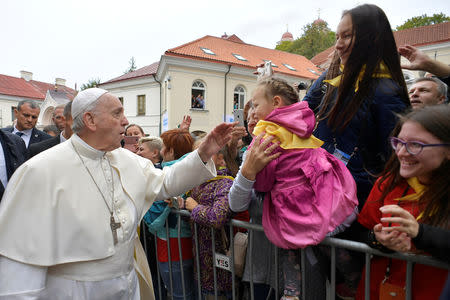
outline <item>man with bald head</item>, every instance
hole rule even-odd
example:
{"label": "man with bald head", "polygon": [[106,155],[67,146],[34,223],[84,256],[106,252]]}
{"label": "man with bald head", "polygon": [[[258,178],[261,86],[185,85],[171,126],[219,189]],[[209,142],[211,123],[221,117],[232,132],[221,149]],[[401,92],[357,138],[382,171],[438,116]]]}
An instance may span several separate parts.
{"label": "man with bald head", "polygon": [[[147,261],[136,235],[137,225],[154,200],[161,200],[178,195],[214,177],[216,173],[211,157],[229,141],[233,124],[221,124],[211,131],[201,146],[177,164],[163,170],[155,169],[151,162],[120,147],[128,123],[120,100],[105,90],[93,88],[80,92],[72,102],[73,134],[68,141],[55,146],[23,164],[11,178],[0,206],[0,298],[21,299],[154,299]],[[196,174],[196,176],[186,176],[187,172]]]}

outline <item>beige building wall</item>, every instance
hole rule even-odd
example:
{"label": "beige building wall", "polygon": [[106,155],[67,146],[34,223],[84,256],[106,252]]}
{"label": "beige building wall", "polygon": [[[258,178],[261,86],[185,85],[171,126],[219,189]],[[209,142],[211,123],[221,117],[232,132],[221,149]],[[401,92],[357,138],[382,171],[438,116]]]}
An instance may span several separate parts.
{"label": "beige building wall", "polygon": [[[130,124],[134,123],[142,127],[146,134],[159,136],[160,113],[160,89],[159,84],[152,79],[137,79],[101,85],[101,88],[105,89],[116,96],[123,99],[124,112]],[[145,95],[145,100],[146,104],[145,111],[145,115],[138,115],[137,100],[139,95]]]}
{"label": "beige building wall", "polygon": [[18,97],[13,97],[4,95],[0,95],[0,128],[8,127],[13,125],[13,116],[12,107],[17,107],[18,102],[23,99],[16,98]]}
{"label": "beige building wall", "polygon": [[[167,114],[168,124],[168,129],[172,129],[177,127],[181,123],[183,116],[187,114],[191,116],[192,120],[190,131],[197,130],[209,131],[217,125],[233,116],[233,107],[234,91],[237,86],[243,87],[245,91],[245,102],[251,99],[252,94],[256,88],[256,76],[252,74],[252,70],[232,67],[230,71],[227,75],[226,84],[226,100],[225,105],[225,74],[229,67],[225,66],[224,71],[207,70],[194,67],[172,66],[168,65],[165,75],[163,86],[163,109],[162,113]],[[192,85],[197,80],[201,81],[205,86],[205,110],[191,108]],[[279,76],[291,83],[296,83],[303,79],[294,77],[284,76]]]}

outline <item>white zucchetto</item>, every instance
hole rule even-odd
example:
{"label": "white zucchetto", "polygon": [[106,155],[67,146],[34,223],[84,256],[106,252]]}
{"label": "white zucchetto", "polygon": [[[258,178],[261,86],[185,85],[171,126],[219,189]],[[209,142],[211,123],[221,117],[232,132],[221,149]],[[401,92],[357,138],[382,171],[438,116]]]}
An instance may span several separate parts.
{"label": "white zucchetto", "polygon": [[89,105],[98,99],[103,95],[109,91],[106,91],[106,90],[98,88],[89,88],[78,93],[76,97],[74,99],[72,103],[72,107],[71,110],[72,118],[74,119]]}

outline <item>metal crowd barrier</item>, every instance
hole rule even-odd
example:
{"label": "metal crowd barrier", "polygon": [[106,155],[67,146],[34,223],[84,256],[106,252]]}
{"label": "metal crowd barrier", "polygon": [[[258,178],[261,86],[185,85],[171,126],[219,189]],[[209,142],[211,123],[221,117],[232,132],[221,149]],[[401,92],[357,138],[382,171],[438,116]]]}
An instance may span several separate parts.
{"label": "metal crowd barrier", "polygon": [[[384,253],[358,242],[328,237],[319,245],[325,245],[330,247],[331,251],[331,269],[329,299],[335,300],[336,274],[336,248],[340,248],[365,253],[365,300],[370,300],[370,273],[371,259],[374,255],[403,260],[407,262],[406,277],[406,300],[412,300],[412,278],[413,264],[416,263],[450,270],[450,265],[429,256],[398,253]],[[231,268],[232,278],[232,300],[238,299],[236,290],[237,286],[234,265],[234,233],[233,228],[236,227],[247,229],[249,234],[248,241],[248,249],[247,253],[252,253],[253,241],[253,231],[263,231],[263,226],[236,220],[230,220],[226,225],[230,226],[229,235],[231,254],[229,258],[229,264]],[[186,299],[186,293],[183,270],[183,264],[180,235],[181,231],[181,216],[190,217],[190,213],[186,210],[180,210],[172,209],[171,214],[177,214],[178,243],[180,262],[180,268],[182,279],[183,298]],[[299,249],[300,253],[302,274],[301,279],[301,287],[302,299],[306,299],[306,272],[304,272],[306,264],[306,260],[305,249]],[[167,242],[169,273],[170,282],[168,288],[168,296],[173,294],[172,263],[170,255],[170,242]],[[255,300],[254,296],[253,269],[252,258],[251,254],[249,258],[250,266],[250,299]],[[158,287],[155,287],[155,293],[162,299],[163,288],[159,274],[159,268],[157,263],[157,277]],[[215,243],[215,229],[211,226],[212,249],[213,262],[216,262]],[[197,299],[202,300],[200,272],[197,272],[197,291],[196,295]],[[199,251],[198,240],[195,238],[195,262],[198,270],[200,270],[200,260],[198,256]],[[214,263],[213,269],[214,273],[214,299],[218,300],[216,264]],[[277,249],[274,245],[275,249],[275,274],[279,274]],[[279,294],[278,280],[275,280],[275,284],[274,291],[276,300]],[[197,224],[194,222],[194,227],[193,238],[197,237]],[[168,221],[166,219],[166,233],[169,237]],[[147,254],[148,245],[144,244],[144,248]],[[151,233],[143,231],[145,240],[145,235]],[[155,238],[155,249],[157,244]]]}

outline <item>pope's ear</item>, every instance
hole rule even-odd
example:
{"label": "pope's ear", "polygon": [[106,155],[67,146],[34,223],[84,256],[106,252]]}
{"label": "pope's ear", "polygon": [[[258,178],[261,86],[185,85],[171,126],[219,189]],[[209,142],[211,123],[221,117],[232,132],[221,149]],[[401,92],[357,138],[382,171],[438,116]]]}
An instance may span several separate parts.
{"label": "pope's ear", "polygon": [[90,129],[91,131],[95,131],[96,127],[94,116],[94,114],[90,112],[85,112],[83,115],[83,122],[86,128]]}

